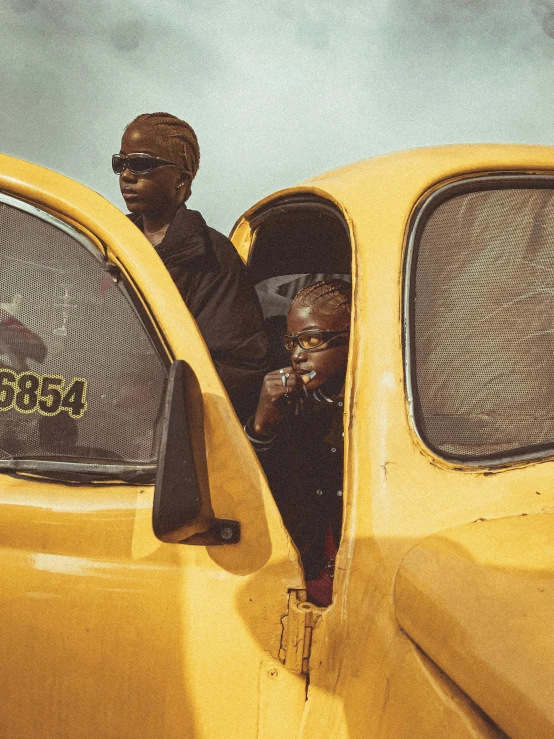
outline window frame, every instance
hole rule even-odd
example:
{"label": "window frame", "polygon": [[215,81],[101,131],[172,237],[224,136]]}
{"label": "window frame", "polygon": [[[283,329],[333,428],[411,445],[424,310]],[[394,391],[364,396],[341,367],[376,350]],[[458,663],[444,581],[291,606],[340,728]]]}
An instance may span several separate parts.
{"label": "window frame", "polygon": [[423,415],[417,387],[417,374],[415,356],[415,282],[420,242],[428,221],[441,205],[454,197],[484,191],[518,189],[551,189],[554,193],[554,173],[547,173],[524,171],[508,171],[491,174],[473,174],[436,186],[421,197],[416,205],[408,222],[403,270],[402,325],[402,340],[405,389],[410,425],[418,439],[433,456],[460,469],[501,468],[524,462],[548,459],[554,456],[554,438],[547,444],[536,445],[532,447],[522,447],[513,452],[501,452],[495,455],[476,457],[472,459],[446,454],[431,443],[424,433]]}
{"label": "window frame", "polygon": [[[355,246],[353,237],[344,214],[338,206],[330,199],[311,192],[299,191],[278,197],[263,205],[252,213],[248,220],[251,236],[251,242],[247,262],[253,283],[258,284],[266,279],[288,273],[272,272],[260,278],[258,262],[261,249],[264,255],[265,247],[264,243],[260,244],[261,236],[260,232],[261,228],[283,215],[303,216],[307,214],[319,216],[323,215],[331,217],[338,225],[348,244],[348,254],[340,254],[338,260],[348,256],[349,273],[352,274],[353,258]],[[306,271],[292,272],[292,274],[301,274],[321,272],[323,270],[314,268]],[[284,267],[283,254],[281,254],[281,266]],[[335,273],[345,273],[336,268]]]}
{"label": "window frame", "polygon": [[[106,480],[119,480],[144,484],[153,483],[158,464],[136,463],[123,464],[114,461],[92,462],[53,460],[47,460],[36,457],[29,457],[24,459],[0,459],[0,473],[28,473],[34,479],[33,475],[38,475],[46,479],[58,480],[60,476],[73,480],[73,476],[84,483]],[[105,254],[98,249],[87,236],[61,218],[48,212],[33,204],[0,191],[0,205],[4,204],[17,209],[41,220],[62,231],[75,240],[92,255],[106,274],[112,273],[115,281],[143,329],[164,367],[168,370],[171,361],[139,297],[119,267],[108,260]]]}

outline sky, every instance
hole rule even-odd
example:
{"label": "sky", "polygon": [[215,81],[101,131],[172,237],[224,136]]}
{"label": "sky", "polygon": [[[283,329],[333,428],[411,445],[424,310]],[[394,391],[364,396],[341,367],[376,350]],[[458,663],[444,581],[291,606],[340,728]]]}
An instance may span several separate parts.
{"label": "sky", "polygon": [[84,183],[124,209],[109,157],[119,149],[123,127],[141,112],[168,111],[190,122],[200,141],[201,162],[189,206],[201,211],[209,224],[227,233],[244,210],[266,195],[337,166],[395,150],[445,143],[474,142],[512,142],[554,144],[554,0],[222,0],[0,0],[0,119],[2,152],[46,166]]}

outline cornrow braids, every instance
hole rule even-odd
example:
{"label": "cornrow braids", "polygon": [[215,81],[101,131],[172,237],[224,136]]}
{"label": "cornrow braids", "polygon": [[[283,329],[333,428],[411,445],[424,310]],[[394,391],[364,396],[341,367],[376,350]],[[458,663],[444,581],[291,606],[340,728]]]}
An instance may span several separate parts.
{"label": "cornrow braids", "polygon": [[343,314],[346,321],[350,323],[352,296],[352,289],[351,284],[343,280],[337,279],[316,282],[301,289],[291,303],[303,306],[307,306],[325,315],[331,315],[338,312]]}
{"label": "cornrow braids", "polygon": [[158,142],[168,142],[176,163],[183,167],[190,174],[190,178],[184,200],[189,199],[191,192],[191,184],[198,170],[200,161],[200,150],[196,135],[192,127],[186,122],[169,113],[161,112],[142,114],[138,116],[126,126],[126,130],[139,124],[151,127]]}

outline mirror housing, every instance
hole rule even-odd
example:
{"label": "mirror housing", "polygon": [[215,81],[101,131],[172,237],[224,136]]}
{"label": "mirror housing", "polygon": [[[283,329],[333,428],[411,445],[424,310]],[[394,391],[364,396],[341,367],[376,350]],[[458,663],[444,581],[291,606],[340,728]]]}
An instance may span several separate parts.
{"label": "mirror housing", "polygon": [[[204,545],[231,544],[240,541],[240,526],[238,522],[215,518],[211,504],[204,446],[202,396],[197,380],[191,368],[182,360],[176,360],[170,367],[163,411],[153,506],[153,529],[155,536],[163,542]],[[194,422],[194,434],[192,435],[190,422]]]}

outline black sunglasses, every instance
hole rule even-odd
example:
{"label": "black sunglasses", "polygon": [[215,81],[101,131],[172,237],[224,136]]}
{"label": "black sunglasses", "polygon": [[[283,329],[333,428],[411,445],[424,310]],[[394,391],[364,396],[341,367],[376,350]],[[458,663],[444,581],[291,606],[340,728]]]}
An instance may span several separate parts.
{"label": "black sunglasses", "polygon": [[145,174],[161,166],[174,166],[180,169],[185,169],[172,162],[144,153],[136,153],[127,156],[116,154],[112,156],[112,166],[113,172],[117,175],[121,175],[127,167],[132,174],[138,175]]}
{"label": "black sunglasses", "polygon": [[307,351],[312,351],[320,347],[332,339],[337,338],[342,335],[347,335],[350,329],[346,329],[335,331],[324,331],[317,329],[303,331],[293,335],[283,335],[283,343],[287,351],[291,352],[294,350],[295,344],[299,344],[301,348]]}

